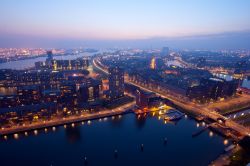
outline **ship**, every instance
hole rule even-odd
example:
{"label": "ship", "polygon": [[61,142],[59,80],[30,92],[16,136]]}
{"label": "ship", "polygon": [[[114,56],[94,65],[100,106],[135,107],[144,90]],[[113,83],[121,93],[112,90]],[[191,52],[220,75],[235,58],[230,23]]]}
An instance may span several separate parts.
{"label": "ship", "polygon": [[164,119],[164,120],[171,121],[176,121],[181,119],[185,114],[177,110],[174,110],[173,109],[169,110],[166,114],[165,112]]}

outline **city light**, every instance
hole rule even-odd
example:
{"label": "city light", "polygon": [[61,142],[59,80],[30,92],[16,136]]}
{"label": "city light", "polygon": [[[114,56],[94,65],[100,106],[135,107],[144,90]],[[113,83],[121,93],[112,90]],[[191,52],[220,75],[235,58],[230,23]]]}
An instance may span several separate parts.
{"label": "city light", "polygon": [[201,2],[153,1],[138,2],[129,0],[123,1],[106,0],[102,2],[86,1],[48,1],[30,2],[14,0],[2,2],[0,6],[1,15],[0,38],[0,152],[2,165],[70,165],[136,165],[173,165],[247,165],[250,161],[250,46],[249,1],[222,0],[218,2],[206,0]]}
{"label": "city light", "polygon": [[209,133],[210,138],[211,137],[213,137],[213,132],[211,130]]}

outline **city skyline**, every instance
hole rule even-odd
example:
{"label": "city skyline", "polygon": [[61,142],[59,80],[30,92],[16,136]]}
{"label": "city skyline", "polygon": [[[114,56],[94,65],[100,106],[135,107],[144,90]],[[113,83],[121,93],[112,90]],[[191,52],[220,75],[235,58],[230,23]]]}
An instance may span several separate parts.
{"label": "city skyline", "polygon": [[[238,48],[250,48],[248,41],[250,37],[250,14],[248,10],[250,2],[246,1],[205,1],[199,2],[194,0],[190,1],[166,1],[158,0],[157,2],[153,1],[121,1],[117,2],[112,0],[106,1],[74,1],[70,3],[66,1],[32,1],[26,0],[21,2],[12,0],[10,1],[3,1],[0,8],[1,13],[0,20],[2,24],[0,31],[1,38],[0,43],[3,47],[75,47],[83,45],[102,47],[130,47],[135,43],[144,47],[169,45],[173,47],[200,48],[204,48],[204,45],[211,44],[217,41],[218,48],[233,48],[236,43]],[[190,45],[190,41],[201,44],[194,47],[195,43]]]}
{"label": "city skyline", "polygon": [[[29,56],[25,58],[26,54],[16,54],[14,59],[9,57],[3,58],[0,67],[0,141],[2,161],[3,165],[72,165],[118,165],[125,166],[140,163],[144,165],[164,165],[168,163],[172,165],[190,165],[199,166],[204,165],[223,166],[246,165],[250,160],[249,152],[250,136],[250,51],[218,51],[182,50],[177,52],[164,46],[161,50],[155,49],[148,50],[134,49],[119,50],[100,53],[94,49],[82,49],[66,50],[56,55],[54,50],[47,51],[47,56]],[[28,53],[23,49],[3,49],[4,54],[10,51]],[[35,141],[40,142],[34,146]],[[48,146],[51,150],[48,154]]]}
{"label": "city skyline", "polygon": [[136,165],[151,166],[178,165],[205,166],[250,166],[250,20],[250,1],[243,0],[97,0],[2,0],[0,8],[0,147],[1,165],[6,166],[24,165],[29,166],[75,166],[80,165],[89,166],[131,166]]}

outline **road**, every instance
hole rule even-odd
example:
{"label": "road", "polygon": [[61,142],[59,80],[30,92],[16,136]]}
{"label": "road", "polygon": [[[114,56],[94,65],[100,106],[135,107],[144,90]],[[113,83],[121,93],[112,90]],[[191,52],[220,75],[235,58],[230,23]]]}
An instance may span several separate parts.
{"label": "road", "polygon": [[121,106],[117,108],[110,110],[103,110],[98,112],[92,113],[83,113],[79,115],[73,115],[68,117],[60,118],[57,117],[52,119],[48,121],[40,121],[25,125],[19,126],[13,126],[10,128],[4,128],[0,129],[0,135],[4,135],[15,134],[21,132],[32,130],[57,126],[71,123],[89,120],[95,119],[102,118],[119,115],[126,113],[129,109],[132,109],[135,105],[135,101],[134,101],[127,104]]}
{"label": "road", "polygon": [[[128,110],[134,107],[135,107],[135,101],[134,101],[118,107],[114,109],[108,110],[109,109],[104,109],[101,111],[93,113],[84,113],[76,115],[72,115],[68,117],[55,117],[50,120],[33,122],[31,124],[19,125],[12,125],[12,127],[10,128],[1,128],[0,131],[0,135],[7,135],[22,132],[32,130],[36,130],[36,129],[52,127],[76,122],[89,120],[93,119],[104,118],[106,117],[120,115],[126,113],[127,111]],[[130,94],[126,94],[130,96],[132,95]]]}
{"label": "road", "polygon": [[[210,118],[216,121],[220,118],[227,119],[225,123],[225,126],[231,128],[231,129],[236,131],[242,135],[243,136],[250,135],[250,130],[247,128],[225,117],[213,110],[198,104],[192,102],[188,102],[179,98],[174,97],[157,89],[154,89],[140,85],[140,84],[133,82],[127,78],[126,80],[125,78],[125,82],[131,84],[140,88],[143,90],[150,92],[152,92],[158,95],[171,101],[176,105],[182,108],[187,111],[200,115],[204,116],[205,117]],[[108,74],[108,71],[100,66],[101,62],[97,59],[93,59],[93,65],[100,70],[105,73]]]}

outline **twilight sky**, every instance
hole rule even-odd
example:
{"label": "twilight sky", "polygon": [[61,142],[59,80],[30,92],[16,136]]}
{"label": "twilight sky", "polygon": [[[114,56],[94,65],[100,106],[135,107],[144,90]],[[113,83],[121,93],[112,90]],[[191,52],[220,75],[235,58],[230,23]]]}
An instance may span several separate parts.
{"label": "twilight sky", "polygon": [[150,41],[147,45],[152,45],[152,41],[159,40],[163,42],[168,40],[167,44],[171,46],[175,43],[177,47],[184,47],[181,45],[178,46],[178,41],[185,41],[196,38],[209,38],[209,40],[216,38],[226,37],[230,40],[235,40],[243,44],[238,47],[250,47],[242,37],[248,41],[250,32],[250,1],[246,0],[1,0],[0,5],[0,47],[38,46],[53,47],[67,47],[83,45],[85,44],[94,46],[105,42],[118,44],[122,43],[127,47],[131,46],[133,42]]}

